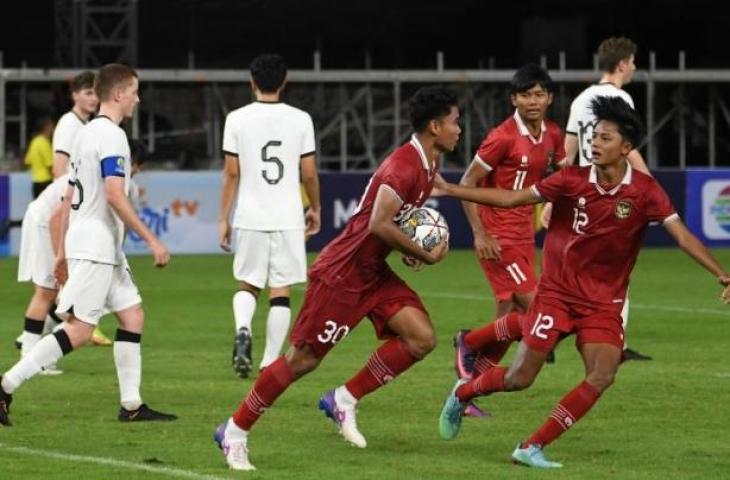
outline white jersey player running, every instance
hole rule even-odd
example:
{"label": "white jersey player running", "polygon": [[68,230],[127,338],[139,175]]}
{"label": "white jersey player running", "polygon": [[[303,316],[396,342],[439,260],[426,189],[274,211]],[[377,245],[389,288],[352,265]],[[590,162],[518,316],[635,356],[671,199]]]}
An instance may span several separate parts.
{"label": "white jersey player running", "polygon": [[[635,63],[636,45],[632,40],[624,37],[617,38],[613,37],[603,41],[598,47],[598,60],[602,75],[600,82],[587,88],[575,98],[571,105],[569,119],[566,127],[565,148],[567,165],[573,164],[577,155],[580,166],[592,166],[592,154],[591,145],[596,118],[590,107],[593,100],[599,96],[620,97],[634,109],[634,103],[629,93],[622,88],[630,82],[636,69]],[[632,167],[651,176],[645,161],[639,151],[635,149],[628,154],[627,158]],[[649,360],[652,358],[630,348],[625,343],[623,355],[624,360]],[[629,312],[629,300],[627,296],[623,304],[622,316],[624,331],[627,329]],[[543,224],[548,228],[551,209],[545,208],[543,214]]]}
{"label": "white jersey player running", "polygon": [[[34,348],[0,378],[0,425],[11,425],[8,414],[13,392],[22,384],[39,372],[42,365],[47,365],[87,343],[105,308],[116,314],[119,324],[114,344],[114,358],[120,389],[121,407],[118,417],[119,421],[174,420],[176,416],[152,410],[143,403],[140,392],[141,376],[141,337],[144,320],[140,297],[121,249],[125,226],[135,231],[149,245],[156,266],[163,267],[169,262],[169,251],[138,218],[127,197],[130,177],[130,152],[125,132],[118,125],[126,118],[131,117],[139,101],[137,73],[131,68],[120,64],[109,64],[100,69],[95,82],[95,88],[101,101],[100,115],[80,130],[72,150],[69,186],[65,192],[59,231],[62,240],[57,247],[55,274],[57,281],[64,286],[59,299],[58,314],[68,317],[62,328],[40,340]],[[67,233],[65,224],[68,211],[71,210]]]}
{"label": "white jersey player running", "polygon": [[[234,276],[240,283],[240,291],[234,295],[233,304],[236,332],[233,355],[234,372],[243,379],[252,371],[251,345],[251,325],[259,292],[268,285],[270,289],[270,307],[267,320],[266,346],[260,365],[260,371],[278,358],[290,324],[290,285],[306,282],[306,262],[305,239],[320,231],[320,205],[313,124],[309,114],[279,101],[286,81],[286,67],[280,55],[261,55],[251,62],[252,88],[257,100],[228,114],[224,127],[223,144],[225,159],[219,226],[220,246],[230,252],[232,232],[230,218],[235,198],[236,204],[233,225],[235,236]],[[304,215],[300,189],[300,177],[310,201],[310,207]]]}

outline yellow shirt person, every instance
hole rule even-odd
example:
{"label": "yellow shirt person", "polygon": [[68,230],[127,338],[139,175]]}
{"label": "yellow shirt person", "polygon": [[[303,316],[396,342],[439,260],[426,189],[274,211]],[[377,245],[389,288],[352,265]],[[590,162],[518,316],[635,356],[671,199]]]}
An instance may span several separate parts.
{"label": "yellow shirt person", "polygon": [[30,169],[33,185],[33,195],[35,199],[41,193],[44,188],[52,182],[52,178],[53,155],[51,140],[54,127],[54,122],[50,119],[43,121],[40,131],[31,139],[25,158],[25,163]]}

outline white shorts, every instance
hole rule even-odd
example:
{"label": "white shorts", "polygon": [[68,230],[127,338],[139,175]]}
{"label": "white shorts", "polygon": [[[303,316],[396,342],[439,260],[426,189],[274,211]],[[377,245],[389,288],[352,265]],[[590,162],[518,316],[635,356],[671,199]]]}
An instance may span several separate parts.
{"label": "white shorts", "polygon": [[55,259],[52,246],[50,232],[47,226],[41,226],[32,214],[27,213],[24,217],[21,232],[21,240],[19,253],[18,282],[26,282],[31,281],[36,285],[44,288],[56,290],[57,286],[53,274],[53,270]]}
{"label": "white shorts", "polygon": [[306,257],[304,229],[265,232],[252,230],[236,229],[236,250],[233,267],[234,278],[259,288],[264,288],[267,284],[274,288],[288,286],[306,281]]}
{"label": "white shorts", "polygon": [[94,325],[98,324],[99,320],[107,311],[118,312],[141,303],[142,299],[134,282],[128,265],[114,265],[95,262],[87,260],[68,259],[69,278],[60,293],[56,312],[62,319],[67,319],[70,314],[82,321]]}

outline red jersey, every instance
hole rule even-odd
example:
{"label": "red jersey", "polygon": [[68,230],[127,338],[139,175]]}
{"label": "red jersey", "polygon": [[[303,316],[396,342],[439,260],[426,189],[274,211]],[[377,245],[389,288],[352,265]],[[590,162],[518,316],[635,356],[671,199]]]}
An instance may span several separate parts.
{"label": "red jersey", "polygon": [[646,227],[650,223],[665,223],[679,218],[668,196],[654,178],[633,169],[628,165],[622,182],[607,192],[598,183],[595,167],[568,167],[550,176],[531,187],[535,194],[547,201],[553,202],[553,211],[543,250],[543,266],[537,294],[566,301],[596,307],[616,306],[624,301],[630,276],[640,249]]}
{"label": "red jersey", "polygon": [[342,232],[324,248],[310,269],[310,277],[318,279],[331,286],[349,291],[358,292],[370,288],[391,271],[385,260],[393,249],[379,238],[369,232],[368,226],[377,193],[381,186],[385,186],[394,192],[402,201],[401,209],[392,221],[397,222],[412,209],[421,206],[430,195],[437,166],[431,165],[417,139],[414,135],[409,142],[396,149],[377,169],[369,181],[355,213],[350,219]]}
{"label": "red jersey", "polygon": [[[549,121],[543,122],[541,136],[537,140],[532,137],[516,110],[514,115],[492,130],[482,142],[474,158],[489,174],[478,186],[512,190],[527,188],[543,178],[549,165],[565,158],[562,132],[556,123]],[[534,244],[534,227],[533,215],[534,207],[530,205],[507,209],[494,207],[480,206],[479,211],[481,222],[488,233],[498,239],[501,245],[517,245]]]}

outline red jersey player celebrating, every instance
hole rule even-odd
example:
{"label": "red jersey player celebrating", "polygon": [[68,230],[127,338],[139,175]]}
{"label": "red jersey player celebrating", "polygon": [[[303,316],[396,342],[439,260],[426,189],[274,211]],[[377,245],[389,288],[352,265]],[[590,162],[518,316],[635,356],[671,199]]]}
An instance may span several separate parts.
{"label": "red jersey player celebrating", "polygon": [[345,439],[356,447],[365,448],[366,440],[357,429],[355,407],[359,399],[377,389],[426,356],[435,347],[436,339],[432,323],[419,297],[387,266],[386,257],[395,249],[426,264],[438,263],[447,252],[447,244],[443,243],[430,252],[425,251],[400,230],[397,222],[412,209],[421,206],[430,195],[438,168],[440,154],[455,149],[460,132],[456,94],[438,86],[418,90],[410,102],[410,117],[415,133],[410,140],[387,157],[370,179],[356,211],[341,234],[324,248],[309,271],[310,280],[300,312],[290,335],[291,349],[264,370],[234,415],[217,429],[215,436],[231,469],[253,470],[248,458],[247,440],[249,431],[257,420],[292,383],[317,367],[326,354],[367,316],[372,322],[378,337],[386,341],[374,353],[362,370],[342,386],[325,393],[318,405],[336,424]]}
{"label": "red jersey player celebrating", "polygon": [[473,398],[497,392],[522,390],[530,386],[543,365],[550,350],[565,336],[575,333],[577,347],[585,363],[586,378],[562,399],[545,423],[525,441],[517,446],[512,456],[515,462],[535,467],[554,468],[562,465],[544,458],[543,449],[584,416],[613,382],[620,362],[623,345],[621,310],[630,275],[638,255],[646,226],[650,223],[661,223],[686,253],[715,276],[724,287],[721,299],[730,303],[730,277],[708,251],[680,220],[665,192],[653,178],[632,168],[626,160],[628,154],[640,141],[641,122],[635,111],[620,97],[597,97],[592,103],[592,109],[598,120],[593,135],[592,148],[593,164],[590,168],[568,167],[528,188],[520,190],[478,189],[436,183],[445,193],[465,200],[502,207],[512,207],[546,201],[553,202],[552,222],[545,241],[542,273],[535,298],[530,306],[523,323],[523,338],[515,361],[511,367],[494,366],[474,379],[459,379],[446,401],[441,414],[439,427],[442,438],[453,439],[458,434],[464,409]]}
{"label": "red jersey player celebrating", "polygon": [[[465,347],[471,352],[478,352],[473,367],[459,360],[463,357],[457,354],[456,365],[457,375],[461,378],[472,374],[472,368],[479,370],[499,362],[512,341],[520,338],[520,313],[525,313],[534,296],[537,283],[534,266],[535,247],[532,204],[510,209],[478,205],[464,200],[463,207],[473,232],[476,255],[492,288],[496,301],[497,321],[478,329],[460,332],[455,339],[456,351]],[[480,146],[461,181],[461,185],[516,190],[529,187],[542,178],[550,165],[556,165],[565,158],[562,134],[557,124],[544,118],[553,98],[553,82],[546,70],[535,64],[528,64],[518,69],[511,81],[510,99],[516,110],[512,116],[490,132]],[[466,414],[481,415],[474,406],[470,406]]]}

